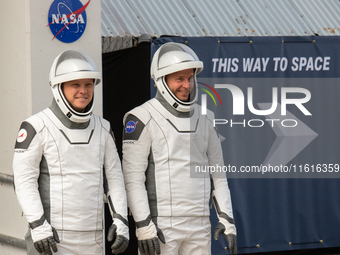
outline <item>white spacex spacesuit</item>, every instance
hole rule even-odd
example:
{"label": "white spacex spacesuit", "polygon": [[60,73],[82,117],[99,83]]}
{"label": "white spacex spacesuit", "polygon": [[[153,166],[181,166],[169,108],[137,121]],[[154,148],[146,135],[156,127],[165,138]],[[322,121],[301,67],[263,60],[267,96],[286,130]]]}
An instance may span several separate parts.
{"label": "white spacex spacesuit", "polygon": [[110,232],[115,231],[122,246],[127,247],[129,237],[127,223],[127,213],[126,194],[120,160],[116,148],[109,122],[92,113],[94,99],[82,113],[76,112],[65,99],[61,87],[62,82],[80,79],[94,79],[94,85],[100,83],[101,76],[91,59],[82,53],[69,50],[62,52],[55,60],[50,71],[50,81],[54,98],[50,107],[26,119],[21,125],[16,143],[13,164],[15,187],[16,194],[30,227],[26,237],[28,254],[36,254],[41,251],[45,254],[52,254],[49,247],[56,253],[56,241],[61,243],[57,244],[58,254],[103,254],[103,227],[104,179],[106,178],[109,191],[107,195],[113,220],[113,226]]}
{"label": "white spacex spacesuit", "polygon": [[[151,76],[155,81],[158,89],[156,97],[127,113],[124,118],[123,157],[123,170],[129,207],[136,223],[136,233],[139,244],[139,249],[142,254],[152,254],[159,252],[159,245],[162,254],[185,254],[206,255],[211,253],[211,230],[209,218],[209,199],[212,199],[219,217],[218,237],[222,233],[231,238],[232,251],[236,254],[236,229],[234,224],[230,193],[226,178],[215,178],[209,173],[195,173],[195,166],[224,166],[220,140],[212,122],[214,117],[212,112],[202,116],[200,106],[196,104],[197,94],[195,75],[203,70],[203,64],[192,50],[185,45],[177,43],[166,43],[158,49],[153,58],[151,66]],[[194,87],[191,92],[189,102],[180,101],[171,91],[165,81],[165,76],[186,69],[194,69]],[[159,244],[157,237],[164,243],[163,232],[166,244]]]}

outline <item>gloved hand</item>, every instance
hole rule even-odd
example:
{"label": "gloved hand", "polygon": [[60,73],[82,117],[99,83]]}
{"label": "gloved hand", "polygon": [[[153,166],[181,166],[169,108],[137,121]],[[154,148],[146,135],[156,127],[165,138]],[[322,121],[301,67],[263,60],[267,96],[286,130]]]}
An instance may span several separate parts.
{"label": "gloved hand", "polygon": [[129,242],[129,229],[127,225],[123,223],[120,219],[114,218],[111,226],[109,229],[107,238],[109,242],[114,241],[111,247],[112,253],[115,254],[123,253],[125,251],[128,246]]}
{"label": "gloved hand", "polygon": [[159,239],[162,243],[166,244],[165,243],[165,239],[163,234],[161,230],[150,220],[150,221],[149,225],[144,227],[138,228],[136,230],[136,234],[138,241],[138,246],[140,251],[142,255],[148,255],[161,254]]}
{"label": "gloved hand", "polygon": [[219,222],[216,227],[214,233],[214,240],[217,241],[222,233],[226,239],[228,243],[228,245],[230,252],[231,255],[237,255],[237,246],[236,229],[234,224],[230,223],[225,219],[223,218],[219,218]]}
{"label": "gloved hand", "polygon": [[49,255],[53,255],[52,254],[51,247],[54,253],[58,251],[56,242],[60,243],[57,231],[45,220],[42,225],[31,228],[31,234],[35,249],[40,253],[44,252]]}

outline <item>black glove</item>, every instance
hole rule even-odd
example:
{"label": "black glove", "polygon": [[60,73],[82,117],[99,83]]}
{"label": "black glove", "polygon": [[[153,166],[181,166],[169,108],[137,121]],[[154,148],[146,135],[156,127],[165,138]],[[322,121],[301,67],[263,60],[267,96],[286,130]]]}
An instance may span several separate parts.
{"label": "black glove", "polygon": [[219,222],[216,227],[214,233],[214,240],[217,241],[222,233],[226,239],[228,243],[228,245],[230,252],[231,255],[237,255],[237,238],[235,234],[226,234],[225,232],[226,228],[223,223]]}
{"label": "black glove", "polygon": [[[34,246],[36,250],[40,253],[44,252],[49,255],[52,255],[51,247],[54,253],[58,251],[57,244],[55,243],[60,243],[57,231],[52,227],[51,226],[52,230],[53,236],[49,236],[45,238],[34,242]],[[31,230],[32,231],[32,238],[33,240],[33,235],[37,235],[33,233],[39,231],[40,230],[36,228]]]}
{"label": "black glove", "polygon": [[162,243],[166,244],[165,243],[165,239],[162,231],[156,226],[151,222],[152,224],[156,229],[157,236],[148,239],[138,240],[138,246],[140,251],[142,255],[148,255],[161,254],[159,239]]}
{"label": "black glove", "polygon": [[128,247],[129,241],[125,236],[121,235],[117,235],[117,226],[113,223],[109,229],[107,238],[109,242],[114,241],[111,247],[112,253],[112,254],[116,254],[123,253],[126,249]]}

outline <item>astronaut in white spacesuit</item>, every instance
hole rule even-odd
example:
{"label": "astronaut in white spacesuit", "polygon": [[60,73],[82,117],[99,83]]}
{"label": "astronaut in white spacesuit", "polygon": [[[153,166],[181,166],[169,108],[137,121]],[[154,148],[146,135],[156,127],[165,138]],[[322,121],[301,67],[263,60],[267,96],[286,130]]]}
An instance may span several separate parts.
{"label": "astronaut in white spacesuit", "polygon": [[185,254],[206,255],[211,254],[211,232],[209,203],[210,197],[216,209],[219,222],[215,229],[214,237],[217,241],[222,233],[227,240],[231,254],[237,254],[236,239],[236,230],[234,222],[230,193],[226,177],[218,178],[209,173],[203,173],[199,177],[192,175],[196,166],[224,166],[220,140],[212,122],[214,117],[212,112],[208,111],[207,115],[201,115],[201,107],[196,104],[197,96],[196,75],[203,70],[203,64],[189,47],[183,44],[170,42],[163,45],[157,50],[153,57],[151,67],[151,75],[157,86],[157,94],[154,98],[128,112],[124,117],[123,158],[123,171],[127,193],[128,204],[135,222],[139,249],[141,254]]}
{"label": "astronaut in white spacesuit", "polygon": [[80,52],[72,50],[66,50],[58,55],[52,65],[49,78],[54,98],[50,107],[26,119],[21,125],[16,142],[13,163],[15,189],[19,203],[29,223],[29,229],[26,235],[27,249],[28,254],[52,254],[52,251],[61,254],[103,254],[103,222],[104,190],[107,191],[106,195],[113,221],[108,234],[108,241],[114,241],[111,247],[112,253],[117,254],[122,253],[128,245],[129,235],[125,186],[120,161],[109,122],[102,118],[92,113],[94,105],[94,87],[101,82],[101,76],[94,63],[88,56]]}

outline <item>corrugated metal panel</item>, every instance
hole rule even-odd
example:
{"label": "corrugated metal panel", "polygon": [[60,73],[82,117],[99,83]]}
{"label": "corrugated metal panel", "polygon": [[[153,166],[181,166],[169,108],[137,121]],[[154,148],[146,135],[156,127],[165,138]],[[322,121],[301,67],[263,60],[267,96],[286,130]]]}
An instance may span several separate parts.
{"label": "corrugated metal panel", "polygon": [[113,36],[107,37],[102,37],[102,53],[106,53],[115,51],[119,50],[133,47],[134,43],[134,39],[133,36],[129,36],[128,35],[121,37],[122,36],[111,37]]}
{"label": "corrugated metal panel", "polygon": [[103,52],[108,52],[133,46],[133,38],[146,34],[152,37],[159,37],[164,35],[189,37],[194,36],[288,36],[321,35],[340,35],[340,0],[102,0],[102,28],[101,26]]}
{"label": "corrugated metal panel", "polygon": [[107,37],[113,36],[114,37],[118,36],[122,37],[126,35],[132,35],[136,37],[140,36],[142,34],[148,33],[140,22],[138,18],[126,1],[122,0],[101,0],[101,20],[102,18],[101,30],[102,36]]}
{"label": "corrugated metal panel", "polygon": [[160,0],[127,0],[130,6],[137,16],[142,24],[148,32],[151,37],[159,37],[163,35],[180,36],[205,36],[205,35],[192,16],[181,0],[168,0],[164,1]]}
{"label": "corrugated metal panel", "polygon": [[289,0],[281,0],[277,1],[269,0],[239,0],[238,2],[248,15],[249,17],[260,31],[263,36],[284,36],[313,35],[313,33],[303,20],[298,14],[291,4]]}
{"label": "corrugated metal panel", "polygon": [[305,22],[315,34],[320,35],[340,35],[340,4],[339,0],[290,0],[291,3]]}
{"label": "corrugated metal panel", "polygon": [[139,20],[126,1],[120,0],[101,0],[101,23],[102,45],[102,53],[105,53],[132,47],[134,42],[133,41],[134,37],[138,37],[142,35],[148,33],[143,26],[139,21]]}
{"label": "corrugated metal panel", "polygon": [[202,28],[206,36],[261,36],[261,34],[247,15],[237,2],[236,0],[228,0],[230,1],[222,0],[183,0],[183,1],[197,22]]}

